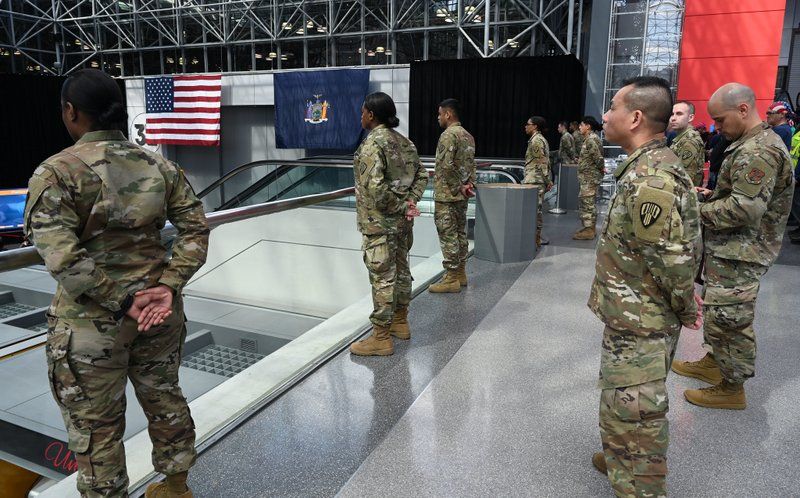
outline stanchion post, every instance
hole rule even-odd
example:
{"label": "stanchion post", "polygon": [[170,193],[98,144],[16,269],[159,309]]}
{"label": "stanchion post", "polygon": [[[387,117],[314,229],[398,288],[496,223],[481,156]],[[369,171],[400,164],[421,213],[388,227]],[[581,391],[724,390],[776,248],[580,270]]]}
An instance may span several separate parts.
{"label": "stanchion post", "polygon": [[553,214],[564,214],[567,212],[566,209],[560,208],[560,201],[563,176],[562,173],[562,163],[563,162],[559,161],[558,187],[557,196],[557,203],[556,207],[549,210],[548,213]]}

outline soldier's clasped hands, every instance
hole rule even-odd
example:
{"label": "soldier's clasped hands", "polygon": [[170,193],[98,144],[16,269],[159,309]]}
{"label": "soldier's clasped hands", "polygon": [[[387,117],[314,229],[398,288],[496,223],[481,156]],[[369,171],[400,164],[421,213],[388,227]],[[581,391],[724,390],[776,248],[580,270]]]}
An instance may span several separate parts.
{"label": "soldier's clasped hands", "polygon": [[172,314],[173,293],[170,287],[163,285],[142,290],[138,292],[134,295],[134,303],[128,313],[128,315],[137,320],[139,331],[148,331],[151,327],[159,325]]}

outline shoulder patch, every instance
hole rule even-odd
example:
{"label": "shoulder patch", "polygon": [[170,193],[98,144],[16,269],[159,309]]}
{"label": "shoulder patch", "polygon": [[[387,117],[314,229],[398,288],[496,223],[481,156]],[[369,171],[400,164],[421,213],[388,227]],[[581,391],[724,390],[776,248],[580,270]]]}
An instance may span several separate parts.
{"label": "shoulder patch", "polygon": [[652,187],[644,183],[639,188],[635,197],[634,210],[631,214],[635,237],[640,240],[647,242],[659,242],[663,237],[663,232],[669,221],[675,197],[671,192]]}
{"label": "shoulder patch", "polygon": [[753,185],[759,185],[762,183],[765,173],[761,170],[757,168],[753,168],[745,175],[745,180],[749,183]]}
{"label": "shoulder patch", "polygon": [[642,225],[647,228],[654,224],[658,219],[663,211],[661,207],[657,203],[648,201],[641,204],[639,214]]}

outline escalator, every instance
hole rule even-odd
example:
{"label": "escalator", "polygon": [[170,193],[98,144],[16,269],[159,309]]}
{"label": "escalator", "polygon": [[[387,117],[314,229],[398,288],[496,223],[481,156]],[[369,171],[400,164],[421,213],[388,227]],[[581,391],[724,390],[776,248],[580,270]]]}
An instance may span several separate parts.
{"label": "escalator", "polygon": [[[197,195],[206,203],[206,211],[215,211],[289,199],[347,188],[353,186],[352,162],[349,158],[333,156],[293,161],[278,161],[266,160],[246,164],[235,169],[212,184]],[[477,174],[478,183],[521,183],[525,171],[518,161],[492,160],[479,160]],[[431,180],[420,204],[422,213],[433,213],[433,184]],[[351,196],[321,204],[325,207],[354,208],[354,200]],[[433,174],[433,161],[427,159],[422,162],[431,175]],[[208,199],[213,197],[222,199],[216,205],[209,203]],[[474,198],[470,203],[469,215],[474,216]]]}

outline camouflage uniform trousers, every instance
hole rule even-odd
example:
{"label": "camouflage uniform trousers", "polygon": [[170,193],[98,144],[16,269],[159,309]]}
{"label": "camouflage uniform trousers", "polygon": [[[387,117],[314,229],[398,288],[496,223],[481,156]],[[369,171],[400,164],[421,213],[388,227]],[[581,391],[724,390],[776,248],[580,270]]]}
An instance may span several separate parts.
{"label": "camouflage uniform trousers", "polygon": [[394,312],[397,305],[408,305],[411,298],[411,286],[412,280],[409,264],[409,252],[413,243],[413,222],[404,220],[399,223],[398,234],[388,234],[363,235],[363,259],[368,271],[372,289],[373,311],[370,316],[370,321],[376,325],[387,327],[391,325]]}
{"label": "camouflage uniform trousers", "polygon": [[636,335],[632,332],[619,331],[606,326],[604,333],[599,386],[601,390],[599,421],[602,444],[608,471],[608,478],[617,496],[624,497],[666,497],[667,450],[669,442],[667,413],[669,406],[665,379],[676,350],[679,330],[669,331],[658,337]]}
{"label": "camouflage uniform trousers", "polygon": [[196,457],[194,424],[185,398],[178,384],[178,373],[186,330],[181,306],[177,305],[172,315],[161,325],[139,333],[136,322],[126,316],[120,324],[111,318],[80,319],[48,317],[47,360],[51,389],[64,419],[69,438],[69,447],[75,454],[78,465],[77,487],[83,497],[127,496],[128,480],[122,439],[125,431],[126,384],[129,377],[148,421],[148,429],[153,446],[152,459],[156,471],[168,475],[186,471],[194,464]]}
{"label": "camouflage uniform trousers", "polygon": [[707,255],[705,263],[704,314],[704,339],[710,346],[724,378],[733,383],[742,383],[747,379],[754,376],[756,351],[755,331],[753,327],[756,299],[759,290],[760,280],[767,271],[769,267],[750,262],[730,260]]}
{"label": "camouflage uniform trousers", "polygon": [[593,228],[596,226],[597,213],[596,204],[596,199],[598,191],[602,178],[598,175],[592,175],[580,173],[579,176],[579,204],[578,202],[579,217],[584,227]]}
{"label": "camouflage uniform trousers", "polygon": [[443,258],[443,267],[447,270],[455,271],[462,264],[466,263],[468,252],[468,241],[466,231],[468,200],[452,202],[435,202],[434,219],[438,234]]}
{"label": "camouflage uniform trousers", "polygon": [[408,306],[411,300],[412,282],[413,280],[410,269],[410,251],[413,245],[413,220],[406,220],[404,219],[399,222],[397,243],[398,247],[396,264],[397,272],[397,279],[396,302],[397,306]]}
{"label": "camouflage uniform trousers", "polygon": [[544,197],[546,193],[547,185],[538,183],[529,183],[528,185],[535,187],[538,191],[538,197],[537,208],[536,221],[537,233],[541,235],[542,231],[543,223],[543,209]]}

